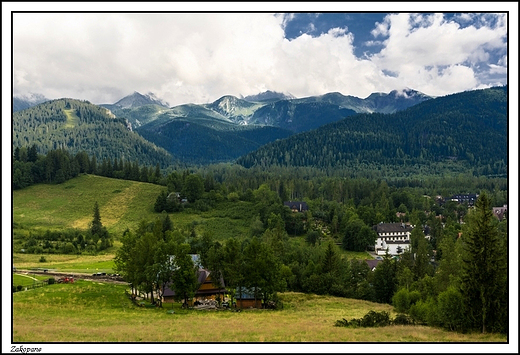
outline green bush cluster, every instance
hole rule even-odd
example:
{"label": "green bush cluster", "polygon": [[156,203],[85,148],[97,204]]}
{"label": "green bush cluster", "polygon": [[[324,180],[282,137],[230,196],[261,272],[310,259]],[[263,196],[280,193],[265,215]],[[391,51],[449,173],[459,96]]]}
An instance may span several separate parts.
{"label": "green bush cluster", "polygon": [[410,317],[404,314],[399,314],[392,320],[388,312],[384,311],[378,312],[371,310],[362,318],[358,319],[354,318],[349,321],[344,318],[335,322],[335,326],[340,327],[380,327],[392,325],[413,325],[415,324],[414,320]]}

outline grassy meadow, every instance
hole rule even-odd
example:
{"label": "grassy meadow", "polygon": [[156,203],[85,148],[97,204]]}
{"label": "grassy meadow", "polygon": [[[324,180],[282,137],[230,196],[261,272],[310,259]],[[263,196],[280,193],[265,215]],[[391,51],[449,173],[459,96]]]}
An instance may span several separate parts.
{"label": "grassy meadow", "polygon": [[[158,194],[166,187],[147,183],[121,180],[91,175],[81,175],[62,184],[53,185],[43,184],[34,185],[21,190],[13,190],[13,235],[15,252],[19,251],[31,232],[43,232],[47,230],[87,229],[93,217],[93,207],[97,200],[100,210],[101,222],[116,239],[127,229],[134,230],[142,219],[151,220],[162,216],[152,210]],[[252,219],[256,216],[252,203],[241,201],[235,202],[222,202],[218,209],[212,209],[206,212],[188,210],[169,215],[175,227],[185,228],[194,224],[197,232],[211,231],[216,239],[224,240],[230,237],[247,234]]]}
{"label": "grassy meadow", "polygon": [[13,263],[17,269],[38,269],[43,268],[60,272],[81,273],[88,273],[101,272],[112,273],[114,266],[114,254],[84,255],[44,254],[46,262],[39,262],[41,254],[31,254],[15,253],[13,256]]}
{"label": "grassy meadow", "polygon": [[[283,310],[246,310],[242,312],[220,311],[182,310],[179,304],[165,304],[164,309],[135,307],[125,294],[125,286],[106,283],[79,280],[73,284],[57,284],[13,294],[13,342],[20,342],[238,342],[440,342],[506,342],[506,336],[491,334],[461,334],[423,326],[393,326],[378,328],[354,328],[334,327],[335,320],[344,318],[349,319],[362,317],[370,310],[390,312],[394,316],[391,306],[358,300],[296,293],[280,294],[284,305]],[[173,308],[175,314],[167,313]]]}

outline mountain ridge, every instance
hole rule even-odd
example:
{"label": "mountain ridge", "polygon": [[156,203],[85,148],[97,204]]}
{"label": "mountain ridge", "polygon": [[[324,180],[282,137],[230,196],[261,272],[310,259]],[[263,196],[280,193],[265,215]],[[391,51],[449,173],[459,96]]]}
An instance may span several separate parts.
{"label": "mountain ridge", "polygon": [[[247,168],[260,164],[265,167],[274,166],[310,166],[322,169],[327,169],[336,167],[349,168],[362,164],[380,168],[385,165],[406,165],[411,166],[430,165],[434,162],[455,165],[459,162],[459,168],[472,169],[475,174],[507,174],[507,86],[459,93],[431,99],[392,114],[375,113],[354,115],[320,127],[314,130],[300,133],[279,141],[269,143],[259,149],[237,159],[237,163]],[[486,135],[480,134],[484,130]]]}

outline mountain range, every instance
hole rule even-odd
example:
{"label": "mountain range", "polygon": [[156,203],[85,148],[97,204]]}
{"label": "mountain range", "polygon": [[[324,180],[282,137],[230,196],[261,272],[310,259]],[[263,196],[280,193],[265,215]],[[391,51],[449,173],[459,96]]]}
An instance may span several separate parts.
{"label": "mountain range", "polygon": [[[171,107],[151,93],[144,95],[136,92],[112,104],[98,105],[67,99],[58,105],[55,100],[53,116],[48,113],[53,110],[43,103],[13,114],[13,146],[39,144],[41,153],[60,146],[73,151],[85,150],[99,158],[112,158],[124,156],[144,160],[141,164],[160,164],[164,167],[174,161],[189,164],[202,164],[236,161],[245,166],[267,165],[313,166],[317,167],[348,166],[362,162],[385,164],[450,160],[455,161],[467,160],[479,165],[490,165],[489,172],[503,169],[493,167],[494,162],[503,161],[502,166],[507,166],[507,148],[498,150],[502,157],[482,153],[492,149],[477,133],[473,120],[489,125],[489,118],[482,118],[482,112],[495,116],[496,125],[490,132],[494,142],[507,142],[507,117],[503,107],[507,101],[507,87],[456,94],[451,99],[456,105],[448,104],[447,97],[433,98],[411,89],[373,94],[364,99],[332,93],[304,98],[270,91],[256,95],[239,98],[228,95],[208,104],[187,104]],[[108,119],[113,129],[118,132],[116,141],[109,133],[99,129],[98,124],[106,128]],[[90,119],[86,127],[81,111],[92,111],[99,121]],[[142,158],[143,151],[155,152],[154,159]],[[81,132],[82,139],[74,135],[76,130]],[[87,135],[87,127],[97,133]],[[481,112],[470,107],[480,107]]]}
{"label": "mountain range", "polygon": [[466,171],[473,171],[475,175],[507,174],[508,157],[507,132],[507,86],[460,93],[428,100],[404,110],[389,114],[357,114],[336,122],[322,126],[314,130],[294,135],[286,139],[267,144],[259,149],[237,159],[237,163],[245,167],[260,166],[267,168],[271,166],[304,166],[322,169],[354,169],[362,165],[369,169],[379,169],[383,166],[408,166],[418,170],[423,166],[430,166],[433,162],[437,166],[455,166]]}

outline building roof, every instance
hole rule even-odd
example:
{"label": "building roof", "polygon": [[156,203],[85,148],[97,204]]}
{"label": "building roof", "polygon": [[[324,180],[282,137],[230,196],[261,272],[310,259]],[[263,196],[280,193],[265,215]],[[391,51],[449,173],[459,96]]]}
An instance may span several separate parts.
{"label": "building roof", "polygon": [[493,213],[500,221],[503,219],[504,215],[507,211],[507,205],[502,206],[504,207],[493,207]]}
{"label": "building roof", "polygon": [[371,270],[372,270],[377,267],[378,264],[382,262],[382,260],[372,259],[365,259],[366,262]]}
{"label": "building roof", "polygon": [[292,210],[296,210],[300,212],[306,211],[308,210],[308,206],[306,202],[300,201],[286,201],[283,205],[288,207]]}
{"label": "building roof", "polygon": [[375,229],[377,233],[387,233],[406,232],[410,231],[414,228],[409,225],[402,223],[379,223],[378,225],[374,226],[374,230]]}
{"label": "building roof", "polygon": [[[199,288],[202,284],[207,283],[212,283],[208,278],[211,273],[209,270],[203,269],[199,269],[197,272],[197,277]],[[208,294],[223,293],[227,291],[224,287],[224,281],[221,277],[221,282],[222,288],[220,289],[215,288],[200,290],[196,290],[195,296],[203,295]],[[175,296],[175,291],[170,288],[172,283],[170,281],[165,287],[163,296],[166,297]]]}

